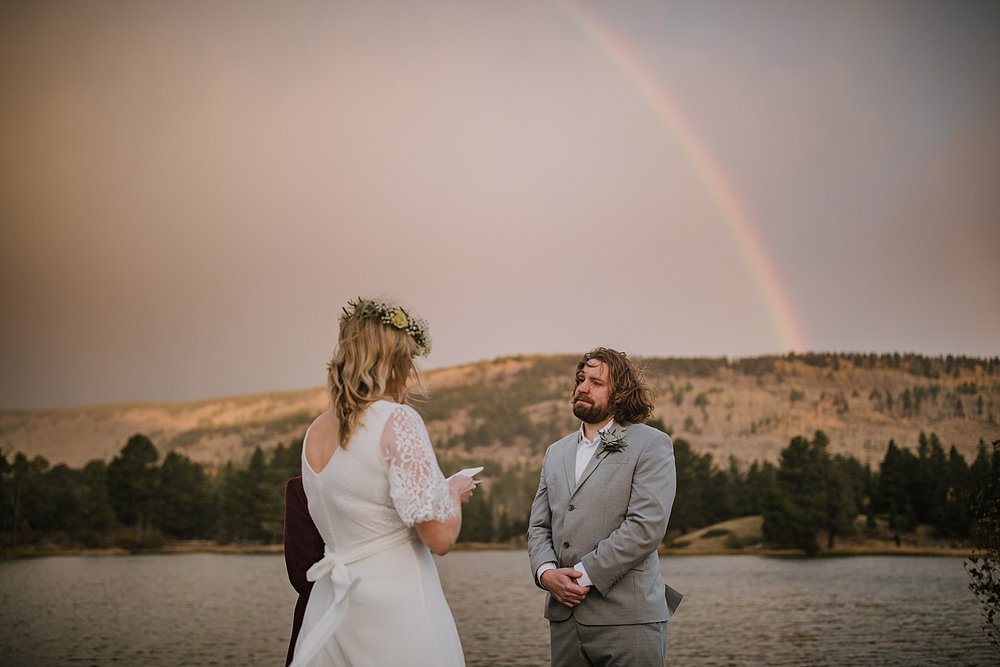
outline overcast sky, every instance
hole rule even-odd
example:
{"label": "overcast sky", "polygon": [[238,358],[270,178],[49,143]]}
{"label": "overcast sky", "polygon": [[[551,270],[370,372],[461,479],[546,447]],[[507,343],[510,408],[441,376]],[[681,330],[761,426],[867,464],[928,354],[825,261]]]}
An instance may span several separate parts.
{"label": "overcast sky", "polygon": [[580,353],[600,343],[641,355],[738,357],[801,350],[996,355],[1000,350],[1000,8],[997,2],[518,2],[72,2],[0,4],[0,408],[52,407],[135,400],[183,400],[320,385],[335,341],[339,308],[355,295],[392,296],[430,321],[435,344],[427,369],[519,353]]}

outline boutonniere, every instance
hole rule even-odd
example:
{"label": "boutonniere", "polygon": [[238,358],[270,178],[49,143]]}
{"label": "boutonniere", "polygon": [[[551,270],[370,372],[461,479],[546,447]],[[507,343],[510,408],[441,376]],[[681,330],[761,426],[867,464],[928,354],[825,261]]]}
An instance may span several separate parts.
{"label": "boutonniere", "polygon": [[602,431],[598,434],[600,438],[602,445],[597,455],[604,454],[606,456],[611,453],[621,452],[627,446],[625,430],[619,431]]}

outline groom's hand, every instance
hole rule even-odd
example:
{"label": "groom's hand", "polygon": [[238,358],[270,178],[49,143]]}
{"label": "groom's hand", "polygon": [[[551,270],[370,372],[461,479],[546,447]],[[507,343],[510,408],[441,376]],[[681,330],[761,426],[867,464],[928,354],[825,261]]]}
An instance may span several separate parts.
{"label": "groom's hand", "polygon": [[577,579],[582,576],[581,572],[572,568],[556,568],[544,571],[539,580],[542,586],[560,603],[570,608],[577,606],[583,601],[590,590],[590,586],[581,586],[577,583]]}

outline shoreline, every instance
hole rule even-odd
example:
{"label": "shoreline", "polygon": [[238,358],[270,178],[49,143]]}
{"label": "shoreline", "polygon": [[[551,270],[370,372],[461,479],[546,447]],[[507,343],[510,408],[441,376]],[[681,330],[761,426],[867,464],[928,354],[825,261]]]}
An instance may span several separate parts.
{"label": "shoreline", "polygon": [[[284,553],[283,544],[218,544],[208,541],[190,541],[169,544],[156,548],[131,550],[119,547],[94,548],[56,547],[52,546],[5,549],[0,553],[0,559],[9,560],[61,556],[117,556],[186,554],[205,553],[239,555],[279,555]],[[974,555],[975,547],[893,546],[847,546],[821,550],[814,558],[865,556],[968,557]],[[657,551],[660,556],[679,557],[718,556],[755,556],[779,558],[809,558],[801,550],[746,547],[731,549],[708,549],[698,550],[669,548],[661,546]],[[452,551],[459,552],[514,551],[526,549],[525,545],[466,542],[456,544]]]}
{"label": "shoreline", "polygon": [[[865,556],[931,556],[968,558],[973,554],[974,548],[936,547],[899,547],[892,546],[884,548],[876,547],[845,547],[821,550],[813,558]],[[751,548],[712,550],[695,550],[662,548],[657,551],[662,556],[692,557],[697,556],[723,556],[736,555],[743,556],[752,555],[779,558],[810,558],[802,550],[786,549]]]}

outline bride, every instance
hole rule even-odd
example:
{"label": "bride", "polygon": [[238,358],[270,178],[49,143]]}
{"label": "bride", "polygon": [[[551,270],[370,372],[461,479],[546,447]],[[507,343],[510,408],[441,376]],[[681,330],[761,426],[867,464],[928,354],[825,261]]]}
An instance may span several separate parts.
{"label": "bride", "polygon": [[461,473],[446,480],[441,472],[423,422],[417,412],[404,403],[411,380],[418,379],[413,357],[429,353],[431,342],[425,322],[400,307],[385,302],[360,299],[349,303],[341,317],[339,343],[329,367],[330,409],[319,416],[308,428],[303,445],[303,482],[310,513],[326,545],[324,557],[309,569],[307,576],[313,582],[291,666],[423,665],[432,666],[464,665],[464,657],[453,617],[443,594],[431,551],[442,556],[453,547],[461,527],[461,504],[471,498],[475,482]]}

